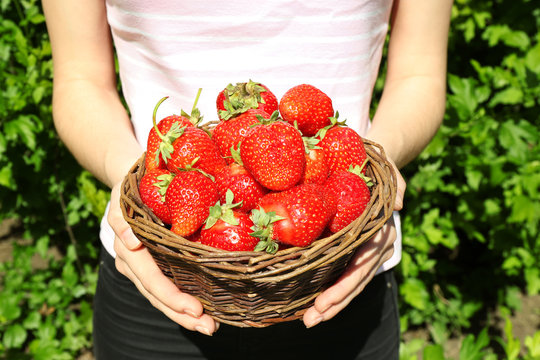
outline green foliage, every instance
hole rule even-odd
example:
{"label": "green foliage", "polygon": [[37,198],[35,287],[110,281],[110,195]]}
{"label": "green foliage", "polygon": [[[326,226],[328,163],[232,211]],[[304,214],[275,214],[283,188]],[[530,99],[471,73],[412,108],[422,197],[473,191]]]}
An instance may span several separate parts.
{"label": "green foliage", "polygon": [[[21,220],[30,237],[37,238],[47,235],[58,245],[67,244],[66,219],[77,235],[94,234],[106,195],[102,186],[92,178],[81,174],[82,170],[57,137],[51,113],[52,89],[52,70],[51,49],[46,30],[43,14],[38,1],[15,1],[5,0],[1,2],[2,10],[0,21],[0,70],[2,87],[0,101],[0,220],[10,217],[17,217]],[[93,197],[98,202],[87,204]],[[86,212],[80,212],[82,206]]]}
{"label": "green foliage", "polygon": [[[504,330],[505,336],[495,338],[502,349],[501,353],[494,352],[492,341],[487,328],[482,329],[477,335],[469,334],[462,339],[459,345],[459,354],[457,359],[462,360],[494,360],[498,359],[517,360],[536,360],[540,359],[540,331],[536,331],[534,335],[525,337],[525,347],[521,346],[521,342],[515,336],[512,329],[512,324],[507,316]],[[455,359],[447,354],[450,349],[446,348],[441,344],[436,344],[420,339],[414,339],[406,343],[402,343],[400,347],[400,360],[416,360],[420,359],[439,360],[448,360]]]}
{"label": "green foliage", "polygon": [[[1,281],[0,306],[0,344],[0,358],[24,358],[24,353],[34,359],[71,359],[85,349],[91,348],[92,315],[91,304],[97,280],[95,269],[89,264],[81,265],[78,261],[73,245],[69,245],[65,256],[60,259],[55,258],[48,250],[49,240],[45,237],[40,239],[32,246],[14,244],[13,260],[0,264]],[[43,264],[37,268],[35,263],[40,260]]]}
{"label": "green foliage", "polygon": [[540,293],[540,235],[540,37],[537,32],[540,21],[540,12],[533,1],[485,1],[459,0],[454,4],[449,49],[449,63],[447,112],[442,127],[426,150],[403,171],[408,184],[403,214],[404,256],[400,267],[403,325],[407,327],[427,324],[434,342],[441,345],[450,335],[469,330],[473,319],[482,319],[491,308],[501,304],[514,309],[520,308],[515,292],[524,291],[532,295]]}
{"label": "green foliage", "polygon": [[[0,263],[0,358],[72,359],[85,349],[91,348],[91,301],[96,278],[98,240],[97,235],[98,225],[108,199],[108,193],[102,185],[80,167],[56,135],[51,113],[52,89],[52,72],[51,49],[40,4],[37,0],[2,0],[0,4],[0,73],[2,86],[0,100],[0,221],[9,218],[19,218],[26,241],[25,246],[15,246],[12,262]],[[44,268],[36,268],[32,261],[37,257],[41,257],[45,263]],[[60,258],[49,257],[47,250],[54,247],[61,254]]]}

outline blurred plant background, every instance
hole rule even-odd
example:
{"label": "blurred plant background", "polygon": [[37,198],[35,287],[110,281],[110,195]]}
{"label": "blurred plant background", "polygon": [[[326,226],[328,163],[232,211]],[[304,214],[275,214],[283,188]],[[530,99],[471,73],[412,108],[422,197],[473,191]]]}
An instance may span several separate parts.
{"label": "blurred plant background", "polygon": [[[442,127],[430,145],[417,159],[403,170],[408,186],[402,217],[404,252],[398,271],[403,341],[401,359],[540,359],[540,52],[540,8],[536,0],[455,0],[449,46],[447,113]],[[52,74],[51,51],[40,3],[34,0],[1,0],[0,72],[3,85],[0,100],[0,325],[0,359],[58,359],[91,358],[92,299],[97,279],[97,230],[108,199],[107,189],[79,166],[56,136],[51,116]],[[517,318],[525,324],[526,333],[517,333]],[[376,85],[379,93],[384,77],[384,71]]]}

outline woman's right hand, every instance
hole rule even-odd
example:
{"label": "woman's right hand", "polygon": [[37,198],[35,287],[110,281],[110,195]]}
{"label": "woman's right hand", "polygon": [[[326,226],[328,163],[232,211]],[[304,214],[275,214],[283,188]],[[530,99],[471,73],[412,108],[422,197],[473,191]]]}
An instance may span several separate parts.
{"label": "woman's right hand", "polygon": [[133,233],[131,228],[123,217],[120,207],[120,182],[113,187],[111,194],[111,204],[107,220],[115,232],[114,247],[116,254],[115,262],[117,270],[131,280],[142,294],[149,300],[152,305],[172,320],[187,329],[198,331],[206,335],[212,335],[219,327],[219,323],[208,315],[203,313],[203,307],[200,301],[188,294],[182,292],[162,273],[149,252]]}

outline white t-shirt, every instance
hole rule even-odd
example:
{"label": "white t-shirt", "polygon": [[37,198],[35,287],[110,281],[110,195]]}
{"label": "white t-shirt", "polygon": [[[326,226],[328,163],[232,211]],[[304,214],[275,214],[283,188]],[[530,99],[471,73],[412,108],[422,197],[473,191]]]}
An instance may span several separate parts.
{"label": "white t-shirt", "polygon": [[[121,83],[138,141],[145,147],[148,133],[152,125],[152,113],[155,105],[164,95],[170,98],[159,107],[158,119],[174,113],[179,114],[181,108],[189,113],[199,88],[203,89],[198,104],[205,121],[217,120],[216,97],[227,84],[252,80],[265,84],[279,99],[290,88],[304,82],[318,87],[332,99],[334,108],[349,125],[363,136],[369,127],[369,111],[373,88],[377,77],[392,4],[392,0],[271,0],[254,3],[250,0],[220,1],[182,1],[164,0],[157,2],[138,0],[107,0],[107,14],[118,58]],[[104,217],[100,236],[107,250],[114,256],[113,243],[114,234]],[[397,238],[393,257],[384,266],[384,270],[396,265],[401,257],[401,236]],[[396,225],[399,233],[399,217],[395,214]]]}

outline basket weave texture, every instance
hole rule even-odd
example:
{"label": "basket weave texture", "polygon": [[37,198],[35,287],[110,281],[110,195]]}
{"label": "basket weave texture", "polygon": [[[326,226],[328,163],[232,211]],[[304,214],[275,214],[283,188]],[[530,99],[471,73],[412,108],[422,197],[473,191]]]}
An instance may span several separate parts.
{"label": "basket weave texture", "polygon": [[162,271],[181,291],[191,294],[201,301],[207,314],[220,322],[239,327],[264,327],[281,322],[299,319],[312,304],[317,295],[333,284],[344,270],[358,247],[373,236],[384,224],[392,214],[396,193],[396,179],[392,167],[386,158],[382,147],[364,138],[368,161],[366,173],[375,185],[371,187],[371,200],[363,214],[342,230],[330,236],[316,240],[309,246],[303,248],[293,247],[281,250],[272,255],[264,252],[230,252],[187,240],[169,230],[141,200],[138,190],[138,184],[145,171],[143,155],[126,176],[122,185],[120,202],[124,217],[138,237],[147,248]]}

